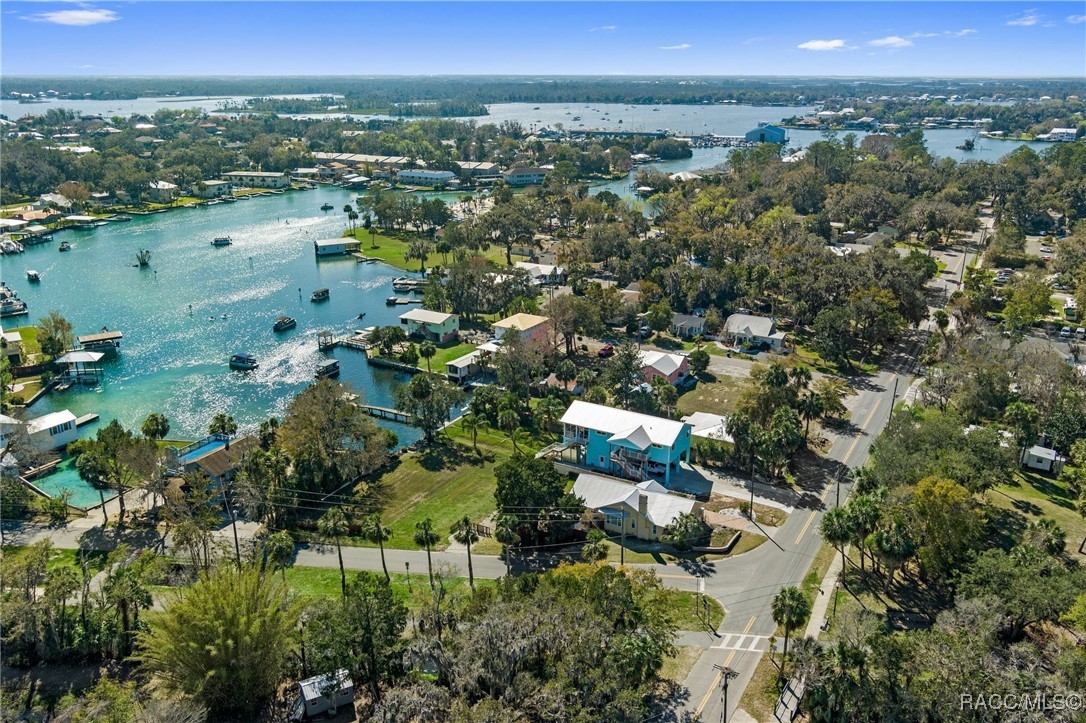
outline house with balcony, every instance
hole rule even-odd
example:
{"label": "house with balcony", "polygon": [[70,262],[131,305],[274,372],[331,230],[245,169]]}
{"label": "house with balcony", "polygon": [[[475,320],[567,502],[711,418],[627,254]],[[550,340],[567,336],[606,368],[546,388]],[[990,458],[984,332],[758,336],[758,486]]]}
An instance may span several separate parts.
{"label": "house with balcony", "polygon": [[689,461],[691,434],[691,427],[686,423],[575,400],[561,419],[563,427],[563,447],[575,450],[578,465],[600,470],[607,474],[633,479],[639,482],[661,477],[665,486],[669,484],[672,471],[677,470],[681,461]]}
{"label": "house with balcony", "polygon": [[416,308],[402,314],[399,318],[408,336],[422,337],[435,343],[443,343],[457,338],[459,330],[459,317],[455,314],[451,314]]}
{"label": "house with balcony", "polygon": [[619,479],[588,473],[580,473],[577,478],[571,492],[585,501],[586,520],[592,524],[602,524],[605,531],[613,535],[625,534],[636,539],[659,541],[667,528],[675,522],[680,515],[699,511],[702,505],[692,499],[671,493],[656,481],[648,480],[635,484]]}
{"label": "house with balcony", "polygon": [[167,181],[156,180],[150,182],[147,194],[150,200],[156,203],[171,203],[176,197],[178,186]]}

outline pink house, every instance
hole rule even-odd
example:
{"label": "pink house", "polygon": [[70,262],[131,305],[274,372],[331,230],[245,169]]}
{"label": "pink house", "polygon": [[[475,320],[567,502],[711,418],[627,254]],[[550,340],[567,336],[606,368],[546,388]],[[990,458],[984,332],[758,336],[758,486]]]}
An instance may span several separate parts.
{"label": "pink house", "polygon": [[551,326],[549,317],[523,313],[518,313],[494,323],[493,327],[496,338],[500,340],[508,329],[516,329],[520,334],[522,340],[543,345],[549,345],[551,340]]}
{"label": "pink house", "polygon": [[641,373],[647,383],[651,384],[656,377],[662,377],[672,384],[676,384],[682,381],[689,373],[689,363],[686,356],[657,351],[650,351],[646,350],[641,352],[641,358],[642,366]]}

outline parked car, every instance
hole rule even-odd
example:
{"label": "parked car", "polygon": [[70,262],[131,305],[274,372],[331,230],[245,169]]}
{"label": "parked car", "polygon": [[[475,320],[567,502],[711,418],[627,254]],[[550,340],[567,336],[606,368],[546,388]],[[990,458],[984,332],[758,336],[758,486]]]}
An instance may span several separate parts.
{"label": "parked car", "polygon": [[1064,326],[1061,330],[1059,334],[1060,338],[1066,339],[1071,337],[1071,330],[1069,326]]}
{"label": "parked car", "polygon": [[1052,248],[1048,246],[1043,245],[1038,249],[1042,253],[1050,253],[1052,252]]}
{"label": "parked car", "polygon": [[612,344],[607,344],[598,351],[598,356],[601,358],[608,358],[614,354],[614,348]]}
{"label": "parked car", "polygon": [[1075,333],[1078,338],[1086,338],[1086,328],[1082,327],[1078,327]]}

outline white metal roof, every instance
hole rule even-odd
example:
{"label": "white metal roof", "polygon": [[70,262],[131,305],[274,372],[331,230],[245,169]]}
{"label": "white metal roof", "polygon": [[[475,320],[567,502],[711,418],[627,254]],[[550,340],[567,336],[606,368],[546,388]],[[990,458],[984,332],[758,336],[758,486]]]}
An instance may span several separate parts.
{"label": "white metal roof", "polygon": [[691,435],[694,436],[731,443],[735,441],[727,431],[727,425],[728,417],[704,412],[696,412],[681,419],[692,427]]}
{"label": "white metal roof", "polygon": [[737,313],[728,317],[725,326],[727,333],[743,333],[750,336],[769,337],[773,332],[774,321],[767,317],[755,315]]}
{"label": "white metal roof", "polygon": [[61,411],[51,413],[29,420],[27,427],[28,433],[32,435],[36,433],[67,422],[76,422],[76,416],[69,410],[66,409]]}
{"label": "white metal roof", "polygon": [[685,423],[590,403],[577,400],[573,402],[561,419],[562,423],[590,429],[611,435],[630,433],[642,426],[650,442],[671,447],[687,425]]}
{"label": "white metal roof", "polygon": [[643,350],[640,354],[642,367],[651,367],[660,373],[669,376],[680,368],[685,357],[681,355],[659,351]]}
{"label": "white metal roof", "polygon": [[585,500],[585,507],[595,510],[603,508],[625,506],[633,512],[639,511],[639,497],[644,494],[647,498],[647,520],[658,526],[665,527],[673,523],[679,515],[690,512],[695,504],[694,500],[671,494],[657,482],[649,480],[636,485],[612,478],[588,473],[580,473],[572,489],[573,494]]}
{"label": "white metal roof", "polygon": [[81,350],[77,351],[70,351],[54,361],[59,364],[93,363],[98,361],[105,355],[100,352],[86,351]]}
{"label": "white metal roof", "polygon": [[426,324],[443,324],[448,320],[456,318],[457,315],[416,308],[404,313],[399,318],[402,320],[408,320]]}
{"label": "white metal roof", "polygon": [[1058,454],[1056,450],[1044,447],[1039,445],[1035,445],[1029,449],[1029,455],[1043,459],[1055,460],[1058,456]]}

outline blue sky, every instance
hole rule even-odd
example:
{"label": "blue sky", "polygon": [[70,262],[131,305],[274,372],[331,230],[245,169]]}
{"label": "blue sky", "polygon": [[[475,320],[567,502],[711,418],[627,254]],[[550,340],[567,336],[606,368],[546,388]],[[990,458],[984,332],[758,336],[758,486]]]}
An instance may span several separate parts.
{"label": "blue sky", "polygon": [[0,5],[0,58],[3,74],[179,75],[552,74],[713,75],[1086,76],[1086,2],[741,2],[737,3],[621,2],[391,2],[5,2]]}

